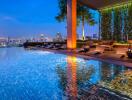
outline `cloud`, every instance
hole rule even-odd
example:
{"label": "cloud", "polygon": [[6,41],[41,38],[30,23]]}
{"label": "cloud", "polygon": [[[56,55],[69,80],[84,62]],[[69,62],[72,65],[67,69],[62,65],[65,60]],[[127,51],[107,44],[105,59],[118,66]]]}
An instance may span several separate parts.
{"label": "cloud", "polygon": [[10,23],[14,24],[18,24],[19,25],[21,23],[18,19],[13,16],[12,18],[12,16],[0,15],[0,25],[6,25]]}
{"label": "cloud", "polygon": [[16,19],[10,16],[3,16],[3,18],[1,19],[8,21],[16,21]]}
{"label": "cloud", "polygon": [[10,22],[8,21],[14,22],[18,22],[18,21],[15,17],[4,15],[0,15],[0,21],[3,22]]}

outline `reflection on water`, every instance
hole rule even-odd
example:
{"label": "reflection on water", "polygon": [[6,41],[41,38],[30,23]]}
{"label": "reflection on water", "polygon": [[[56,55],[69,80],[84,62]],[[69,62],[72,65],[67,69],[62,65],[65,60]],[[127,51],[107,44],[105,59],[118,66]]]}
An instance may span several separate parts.
{"label": "reflection on water", "polygon": [[89,80],[92,74],[94,74],[94,70],[93,66],[90,65],[89,67],[86,67],[85,63],[83,66],[79,66],[80,62],[76,57],[71,56],[67,56],[67,64],[66,68],[62,67],[61,65],[57,65],[57,73],[60,78],[60,81],[61,87],[63,90],[66,96],[71,99],[76,100],[78,95],[78,91],[79,89],[82,85],[84,83],[88,81],[89,83]]}
{"label": "reflection on water", "polygon": [[117,75],[118,76],[114,78],[116,79],[114,79],[110,82],[109,82],[105,80],[106,81],[101,81],[100,84],[101,86],[106,87],[110,89],[118,91],[126,95],[127,95],[132,98],[132,71],[130,70],[128,71],[123,72],[125,73],[119,73],[121,74]]}
{"label": "reflection on water", "polygon": [[[78,58],[71,56],[67,56],[67,64],[66,68],[60,65],[57,65],[57,73],[60,79],[60,83],[62,90],[63,88],[64,94],[66,97],[74,100],[79,99],[80,99],[84,100],[88,98],[91,100],[92,98],[96,99],[100,99],[104,100],[108,99],[113,98],[112,100],[120,99],[120,98],[112,94],[107,93],[106,91],[100,90],[100,87],[104,86],[108,88],[109,88],[107,83],[107,86],[105,86],[107,81],[108,84],[109,83],[113,82],[113,80],[115,81],[119,81],[116,79],[118,75],[122,75],[119,77],[123,77],[124,76],[120,73],[128,73],[125,71],[129,70],[129,69],[123,66],[113,65],[115,64],[109,64],[107,63],[94,61],[92,60],[89,62],[86,61],[81,59],[81,62]],[[115,91],[120,92],[119,89],[111,88],[111,89]],[[127,85],[128,84],[132,84],[132,80],[131,83],[129,82],[124,83]],[[119,87],[122,88],[126,88],[123,85]],[[132,92],[132,91],[129,91],[129,94]],[[128,94],[124,94],[127,95],[129,95]],[[117,85],[116,83],[115,85]],[[130,86],[129,87],[130,89]]]}
{"label": "reflection on water", "polygon": [[110,81],[116,76],[120,74],[122,71],[122,74],[125,70],[125,67],[124,66],[120,66],[112,64],[105,63],[101,63],[100,68],[101,66],[101,71],[102,75],[101,76],[101,80],[105,80]]}
{"label": "reflection on water", "polygon": [[119,100],[121,99],[117,97],[112,95],[108,92],[104,91],[100,89],[100,85],[111,89],[117,91],[122,92],[123,94],[131,96],[132,91],[131,87],[132,87],[132,75],[127,73],[131,73],[132,70],[125,67],[126,66],[121,66],[103,62],[95,60],[85,60],[81,58],[76,58],[76,57],[59,54],[48,52],[25,50],[22,48],[0,48],[0,100],[65,100],[70,99],[77,100],[75,99],[86,100],[99,100]]}
{"label": "reflection on water", "polygon": [[67,79],[66,92],[68,95],[69,96],[71,96],[71,98],[76,99],[77,95],[77,75],[76,71],[77,65],[76,63],[77,61],[76,57],[74,57],[68,56],[67,59]]}

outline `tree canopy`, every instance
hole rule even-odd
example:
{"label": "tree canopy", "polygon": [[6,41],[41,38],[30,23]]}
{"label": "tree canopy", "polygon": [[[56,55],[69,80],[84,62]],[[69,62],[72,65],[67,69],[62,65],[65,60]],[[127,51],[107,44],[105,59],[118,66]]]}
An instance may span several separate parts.
{"label": "tree canopy", "polygon": [[[95,23],[95,21],[92,15],[92,13],[91,13],[89,8],[88,7],[77,4],[77,24],[79,25],[83,20],[84,17],[85,23],[86,23],[90,25],[94,25]],[[58,15],[55,17],[58,22],[62,22],[66,20],[67,18],[67,0],[58,0],[59,10],[60,8]]]}

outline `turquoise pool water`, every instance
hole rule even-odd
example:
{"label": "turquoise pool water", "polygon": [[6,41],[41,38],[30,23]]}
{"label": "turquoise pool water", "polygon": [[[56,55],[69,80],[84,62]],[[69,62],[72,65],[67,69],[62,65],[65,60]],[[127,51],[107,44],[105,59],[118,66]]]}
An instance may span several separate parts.
{"label": "turquoise pool water", "polygon": [[71,97],[78,97],[80,89],[90,85],[93,84],[97,84],[105,81],[109,82],[117,76],[122,73],[126,73],[124,72],[129,71],[132,69],[127,68],[124,66],[120,66],[103,62],[94,60],[85,60],[81,58],[78,58],[61,54],[57,54],[49,52],[39,51],[26,50],[23,48],[0,48],[0,100],[65,100]]}

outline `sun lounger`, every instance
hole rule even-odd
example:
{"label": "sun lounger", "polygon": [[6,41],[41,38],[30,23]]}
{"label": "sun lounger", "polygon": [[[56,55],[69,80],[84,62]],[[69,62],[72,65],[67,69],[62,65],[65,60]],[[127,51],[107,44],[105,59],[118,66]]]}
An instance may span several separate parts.
{"label": "sun lounger", "polygon": [[85,53],[89,51],[89,48],[84,48],[81,50],[77,52],[82,53],[84,52]]}
{"label": "sun lounger", "polygon": [[48,49],[50,49],[54,48],[54,46],[52,43],[51,45],[48,45],[44,48]]}

